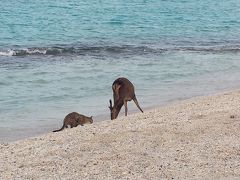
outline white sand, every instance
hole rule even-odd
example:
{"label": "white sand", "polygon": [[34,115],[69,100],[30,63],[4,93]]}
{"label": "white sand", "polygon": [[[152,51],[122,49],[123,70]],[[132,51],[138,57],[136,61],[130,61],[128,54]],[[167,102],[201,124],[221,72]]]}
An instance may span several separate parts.
{"label": "white sand", "polygon": [[112,121],[109,120],[93,124],[66,130],[58,133],[51,133],[38,137],[0,145],[0,179],[116,179],[230,179],[240,179],[240,91],[235,91],[218,95],[205,97],[195,98],[173,104],[140,114],[131,115],[126,118],[122,118]]}

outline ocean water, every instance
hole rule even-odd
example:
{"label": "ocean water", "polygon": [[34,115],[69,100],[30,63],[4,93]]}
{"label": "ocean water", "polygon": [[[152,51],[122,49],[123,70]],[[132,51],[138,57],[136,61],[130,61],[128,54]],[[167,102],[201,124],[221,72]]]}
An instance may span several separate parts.
{"label": "ocean water", "polygon": [[[225,2],[207,0],[203,1],[193,0],[130,0],[113,1],[99,0],[88,1],[76,0],[61,0],[49,1],[45,0],[30,2],[26,0],[10,0],[0,4],[0,142],[4,142],[29,137],[48,132],[61,127],[63,118],[70,112],[75,111],[87,115],[93,115],[95,121],[109,119],[108,103],[112,95],[111,85],[115,79],[122,76],[130,79],[135,86],[137,98],[141,107],[145,109],[162,105],[174,101],[240,87],[240,0],[229,0]],[[139,111],[131,101],[129,105],[129,114]]]}

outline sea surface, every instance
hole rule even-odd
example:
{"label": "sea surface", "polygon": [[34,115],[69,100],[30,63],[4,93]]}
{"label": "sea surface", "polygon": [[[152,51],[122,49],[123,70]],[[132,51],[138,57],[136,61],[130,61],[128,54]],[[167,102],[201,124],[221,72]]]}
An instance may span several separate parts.
{"label": "sea surface", "polygon": [[[110,118],[108,106],[112,93],[111,85],[117,77],[126,77],[134,83],[139,104],[144,110],[194,96],[206,95],[240,87],[240,0],[219,1],[205,0],[130,0],[93,0],[89,1],[77,0],[37,0],[33,1],[21,0],[10,0],[0,3],[0,142],[6,142],[34,136],[60,128],[64,117],[69,113],[75,111],[93,117],[97,121]],[[129,115],[139,111],[131,101],[129,107]]]}

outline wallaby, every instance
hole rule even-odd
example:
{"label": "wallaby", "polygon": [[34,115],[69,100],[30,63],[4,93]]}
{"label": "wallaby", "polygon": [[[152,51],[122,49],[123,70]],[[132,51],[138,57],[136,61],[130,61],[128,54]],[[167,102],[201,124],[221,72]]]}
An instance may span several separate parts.
{"label": "wallaby", "polygon": [[92,124],[93,122],[92,116],[90,117],[85,116],[80,114],[76,112],[71,112],[73,113],[69,113],[64,119],[62,128],[58,129],[60,130],[55,130],[52,132],[57,132],[63,130],[63,129],[68,127],[69,125],[71,128],[76,127],[79,125],[83,126],[85,124]]}
{"label": "wallaby", "polygon": [[134,86],[133,85],[128,79],[122,77],[115,80],[112,85],[113,95],[114,102],[114,106],[112,106],[112,102],[110,98],[110,107],[109,105],[110,110],[111,120],[116,119],[123,105],[125,106],[125,116],[127,116],[127,112],[128,110],[127,105],[127,101],[129,101],[133,100],[138,108],[143,114],[143,110],[140,107],[137,100],[134,90]]}

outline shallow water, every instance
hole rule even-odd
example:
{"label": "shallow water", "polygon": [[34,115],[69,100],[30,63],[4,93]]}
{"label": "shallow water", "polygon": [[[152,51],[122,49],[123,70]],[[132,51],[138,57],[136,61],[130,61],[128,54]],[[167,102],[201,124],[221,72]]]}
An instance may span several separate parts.
{"label": "shallow water", "polygon": [[[96,121],[109,118],[108,102],[112,95],[111,84],[119,76],[127,77],[134,83],[138,100],[143,109],[168,103],[168,102],[240,87],[240,64],[239,60],[240,50],[240,37],[239,33],[240,25],[240,3],[236,0],[218,3],[210,1],[200,2],[196,0],[186,1],[110,1],[96,1],[92,2],[58,0],[53,2],[43,1],[36,1],[32,3],[24,1],[10,1],[0,4],[0,94],[0,141],[8,141],[44,133],[60,127],[63,119],[69,112],[76,111],[86,115],[93,115]],[[130,102],[129,113],[138,112],[137,108]]]}

